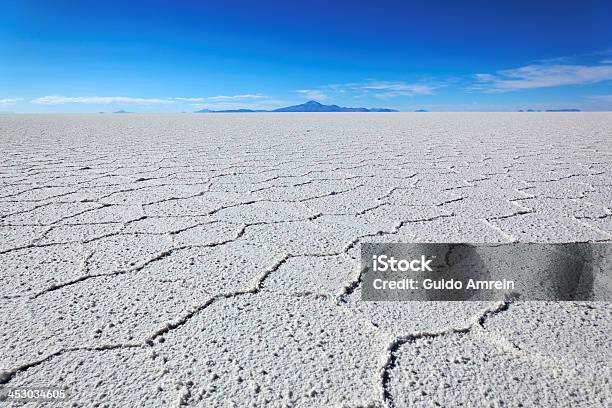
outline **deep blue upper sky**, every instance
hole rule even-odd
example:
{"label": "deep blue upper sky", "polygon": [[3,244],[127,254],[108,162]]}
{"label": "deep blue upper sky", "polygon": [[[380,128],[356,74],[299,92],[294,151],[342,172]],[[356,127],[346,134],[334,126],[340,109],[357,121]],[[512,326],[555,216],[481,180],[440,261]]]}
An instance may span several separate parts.
{"label": "deep blue upper sky", "polygon": [[201,107],[216,109],[240,107],[271,108],[312,100],[349,106],[380,106],[408,110],[498,110],[576,108],[587,110],[612,110],[612,2],[608,1],[476,1],[334,1],[281,2],[267,1],[198,2],[48,1],[7,1],[0,3],[0,111],[30,112],[139,111],[192,111]]}

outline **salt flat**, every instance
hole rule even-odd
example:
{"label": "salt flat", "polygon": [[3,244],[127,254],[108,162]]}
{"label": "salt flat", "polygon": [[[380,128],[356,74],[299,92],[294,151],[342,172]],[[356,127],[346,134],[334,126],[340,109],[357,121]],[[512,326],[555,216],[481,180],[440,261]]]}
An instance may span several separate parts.
{"label": "salt flat", "polygon": [[560,242],[612,240],[612,113],[262,114],[90,115],[0,115],[0,271],[0,382],[9,385],[67,386],[71,391],[70,403],[81,406],[265,406],[326,407],[333,406],[609,406],[612,402],[612,307],[610,303],[361,302],[359,244],[371,240],[465,242]]}

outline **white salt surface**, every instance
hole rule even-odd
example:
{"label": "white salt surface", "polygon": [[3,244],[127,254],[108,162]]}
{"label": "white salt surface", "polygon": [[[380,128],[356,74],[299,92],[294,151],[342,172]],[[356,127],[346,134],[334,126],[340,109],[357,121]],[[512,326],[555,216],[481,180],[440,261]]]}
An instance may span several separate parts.
{"label": "white salt surface", "polygon": [[612,326],[610,303],[365,303],[360,300],[359,245],[367,241],[520,242],[612,241],[612,115],[608,113],[284,114],[241,114],[0,116],[0,274],[0,383],[10,386],[66,386],[72,391],[69,403],[78,406],[280,406],[313,407],[346,406],[609,406],[612,402],[610,378]]}

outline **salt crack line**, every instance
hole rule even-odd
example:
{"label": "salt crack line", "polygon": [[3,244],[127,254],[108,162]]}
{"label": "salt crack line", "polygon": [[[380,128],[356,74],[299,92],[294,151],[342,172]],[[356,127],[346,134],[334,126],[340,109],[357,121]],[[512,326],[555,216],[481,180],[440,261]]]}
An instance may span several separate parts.
{"label": "salt crack line", "polygon": [[140,343],[127,343],[123,344],[111,344],[92,347],[82,346],[84,347],[79,347],[63,348],[40,359],[8,370],[0,371],[0,385],[8,384],[12,380],[13,380],[18,373],[26,371],[31,368],[38,366],[55,358],[64,354],[77,351],[102,351],[122,349],[140,348],[144,346]]}
{"label": "salt crack line", "polygon": [[465,334],[479,328],[484,328],[485,323],[488,318],[508,310],[513,299],[498,302],[496,306],[484,309],[481,314],[475,317],[467,326],[461,327],[452,327],[439,331],[432,332],[426,331],[420,331],[393,337],[387,346],[381,358],[381,366],[378,372],[377,390],[382,406],[387,407],[394,407],[393,398],[388,387],[391,380],[391,371],[396,367],[398,350],[407,343],[413,343],[419,339],[428,338],[434,338],[451,334]]}

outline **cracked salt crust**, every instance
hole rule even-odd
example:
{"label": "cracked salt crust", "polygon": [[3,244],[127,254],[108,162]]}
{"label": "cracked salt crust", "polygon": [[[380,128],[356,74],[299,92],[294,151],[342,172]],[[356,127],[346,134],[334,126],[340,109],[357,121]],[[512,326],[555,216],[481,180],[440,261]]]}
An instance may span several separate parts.
{"label": "cracked salt crust", "polygon": [[511,242],[608,241],[612,239],[611,114],[434,114],[425,115],[406,114],[311,114],[68,116],[0,116],[0,137],[5,153],[0,160],[0,269],[5,284],[0,292],[0,383],[9,385],[44,384],[69,386],[79,405],[174,406],[270,405],[275,406],[402,406],[518,404],[605,406],[611,404],[609,347],[612,322],[608,303],[361,303],[359,249],[361,242]]}
{"label": "cracked salt crust", "polygon": [[588,379],[530,361],[524,361],[507,352],[501,352],[498,347],[468,334],[452,334],[441,337],[419,339],[403,346],[390,373],[389,393],[388,397],[394,406],[401,407],[443,405],[450,400],[454,406],[553,406],[557,407],[590,406],[605,406],[611,396],[603,393],[601,389],[595,389]]}
{"label": "cracked salt crust", "polygon": [[609,326],[612,316],[612,304],[605,302],[583,303],[552,303],[529,302],[513,305],[506,313],[495,316],[486,322],[485,327],[493,342],[505,341],[509,353],[514,354],[520,359],[567,373],[577,382],[587,382],[593,390],[592,395],[597,395],[597,400],[604,405],[612,399],[611,373],[612,351],[609,345],[610,341]]}
{"label": "cracked salt crust", "polygon": [[[68,388],[67,406],[75,402],[77,406],[107,406],[110,400],[121,400],[122,406],[145,407],[171,406],[179,402],[182,394],[180,385],[176,385],[174,380],[157,365],[144,350],[133,348],[120,348],[111,350],[77,349],[60,355],[28,370],[27,375],[19,375],[11,382],[11,386],[34,387],[41,384],[58,383]],[[35,405],[58,406],[57,402],[44,402]],[[24,406],[21,404],[9,404],[8,406]]]}
{"label": "cracked salt crust", "polygon": [[289,259],[282,265],[265,281],[264,290],[282,294],[288,292],[299,294],[317,294],[323,296],[339,296],[344,292],[344,288],[357,279],[361,269],[359,261],[343,253],[338,255],[310,256],[296,256]]}
{"label": "cracked salt crust", "polygon": [[[338,314],[334,305],[308,296],[297,299],[287,296],[263,293],[217,302],[197,316],[187,325],[167,335],[164,342],[155,346],[170,371],[193,381],[193,405],[198,406],[217,406],[234,403],[240,405],[248,401],[257,405],[273,404],[282,401],[287,405],[300,406],[366,405],[375,402],[373,387],[378,360],[376,350],[384,347],[385,337],[377,333],[375,329],[347,315]],[[295,370],[308,365],[309,370]]]}
{"label": "cracked salt crust", "polygon": [[28,301],[21,299],[6,299],[1,302],[3,309],[11,311],[12,317],[2,322],[0,338],[3,345],[2,362],[8,367],[34,363],[66,348],[77,348],[81,346],[98,347],[108,344],[142,344],[155,331],[189,307],[198,305],[202,300],[212,297],[204,288],[184,284],[180,282],[168,282],[149,274],[127,274],[91,278],[88,284],[78,284],[47,291]]}

